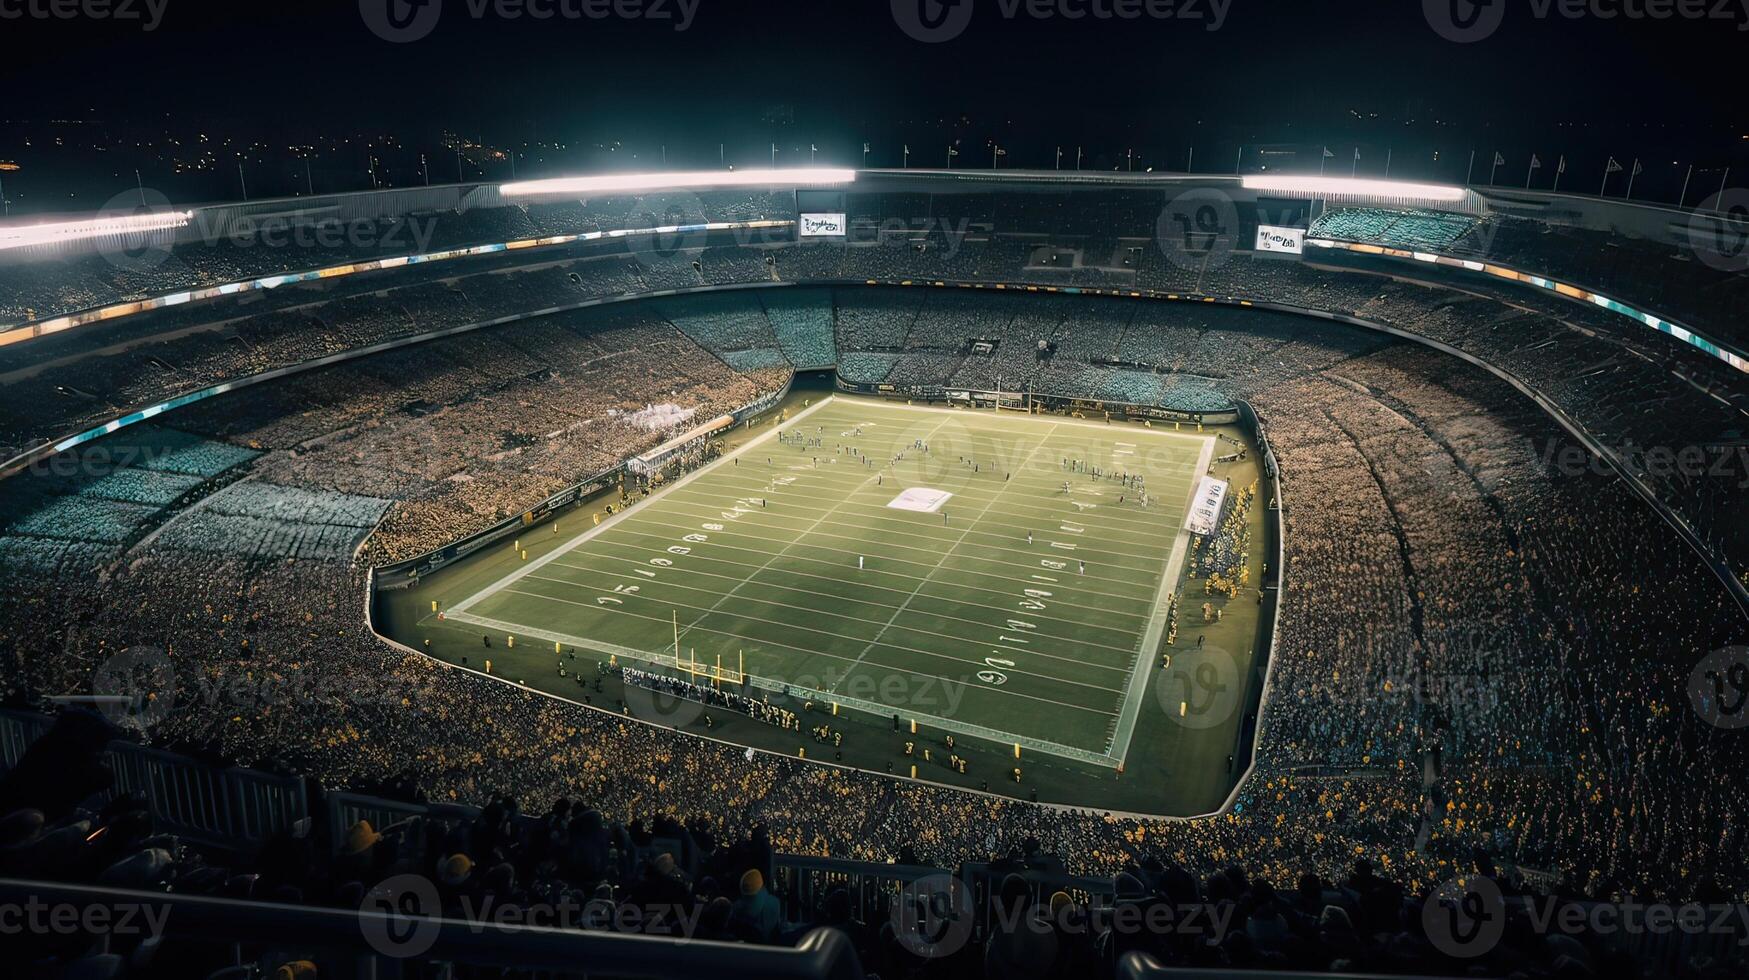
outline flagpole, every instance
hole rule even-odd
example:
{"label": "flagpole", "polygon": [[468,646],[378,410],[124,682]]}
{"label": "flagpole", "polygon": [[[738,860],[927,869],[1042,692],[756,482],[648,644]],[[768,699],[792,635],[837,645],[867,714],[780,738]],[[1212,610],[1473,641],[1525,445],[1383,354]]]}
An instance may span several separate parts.
{"label": "flagpole", "polygon": [[1465,185],[1470,187],[1472,179],[1475,151],[1472,149],[1469,156],[1469,164],[1466,176]]}
{"label": "flagpole", "polygon": [[1560,154],[1558,161],[1557,171],[1553,187],[1553,192],[1558,193],[1559,181],[1565,170],[1564,154]]}
{"label": "flagpole", "polygon": [[1634,158],[1633,162],[1630,169],[1630,175],[1624,200],[1630,200],[1635,178],[1640,170],[1639,158]]}
{"label": "flagpole", "polygon": [[1525,184],[1525,188],[1529,189],[1534,171],[1537,167],[1538,161],[1536,154],[1533,152],[1530,164],[1527,168],[1527,175]]}
{"label": "flagpole", "polygon": [[1320,176],[1324,175],[1329,155],[1328,146],[1321,147],[1320,166]]}
{"label": "flagpole", "polygon": [[1600,185],[1599,197],[1604,195],[1607,184],[1608,177],[1611,172],[1610,166],[1614,163],[1613,156],[1610,156],[1606,165],[1603,181]]}
{"label": "flagpole", "polygon": [[1694,165],[1691,163],[1687,170],[1678,203],[1679,208],[1685,205],[1686,192],[1693,174],[1694,169]]}
{"label": "flagpole", "polygon": [[1188,173],[1193,172],[1194,162],[1194,146],[1191,146],[1188,151],[1186,172]]}
{"label": "flagpole", "polygon": [[1390,174],[1391,162],[1392,162],[1393,148],[1387,146],[1387,159],[1384,176],[1388,178]]}
{"label": "flagpole", "polygon": [[1497,171],[1502,159],[1501,155],[1496,151],[1490,173],[1489,186],[1494,186]]}
{"label": "flagpole", "polygon": [[1719,194],[1722,197],[1725,192],[1731,167],[1727,166],[1721,179]]}
{"label": "flagpole", "polygon": [[1353,152],[1351,164],[1351,178],[1357,176],[1358,166],[1360,158],[1360,152],[1357,146]]}

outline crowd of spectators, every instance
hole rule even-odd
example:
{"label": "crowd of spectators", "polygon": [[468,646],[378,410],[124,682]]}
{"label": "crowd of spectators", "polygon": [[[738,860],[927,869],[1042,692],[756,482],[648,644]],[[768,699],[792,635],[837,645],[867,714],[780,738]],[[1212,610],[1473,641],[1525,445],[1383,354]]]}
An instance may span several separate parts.
{"label": "crowd of spectators", "polygon": [[[478,802],[509,796],[538,811],[581,797],[609,824],[662,813],[728,841],[760,828],[779,851],[886,860],[903,852],[948,865],[1029,837],[1048,842],[1072,871],[1118,876],[1154,854],[1214,889],[1292,888],[1303,873],[1338,882],[1361,855],[1408,893],[1437,884],[1479,846],[1511,866],[1563,875],[1566,894],[1741,895],[1747,881],[1742,748],[1687,709],[1688,671],[1701,653],[1742,639],[1742,613],[1698,558],[1620,480],[1590,464],[1564,470],[1570,442],[1547,416],[1498,377],[1439,353],[1361,330],[1196,304],[846,288],[833,296],[839,371],[852,380],[995,384],[994,374],[1084,386],[1191,377],[1258,408],[1281,465],[1287,553],[1270,699],[1260,723],[1259,769],[1222,817],[1177,823],[1041,807],[739,751],[531,694],[382,646],[362,623],[363,566],[417,554],[502,519],[661,440],[623,418],[657,401],[718,413],[782,385],[786,367],[732,371],[721,354],[802,347],[757,298],[696,319],[676,306],[578,311],[449,338],[274,383],[176,414],[175,465],[132,465],[120,479],[42,496],[4,536],[0,629],[8,694],[21,699],[90,689],[92,670],[118,648],[149,642],[173,651],[180,704],[150,730],[152,740],[352,787],[404,772],[433,800]],[[1228,295],[1274,294],[1422,333],[1476,355],[1551,398],[1603,442],[1708,444],[1726,431],[1732,407],[1700,393],[1723,385],[1704,363],[1629,354],[1638,337],[1603,313],[1516,296],[1511,308],[1490,297],[1237,256],[1196,270],[1197,284]],[[259,545],[195,556],[187,539],[215,540],[215,519],[282,520],[273,504],[301,491],[294,509],[329,508],[343,519],[313,523],[356,529],[370,501],[394,501],[358,563],[327,549]],[[1646,473],[1670,500],[1720,536],[1742,488],[1690,474]],[[351,345],[383,307],[364,297],[318,319]],[[209,697],[263,689],[256,677],[310,689],[309,695],[241,707]],[[964,244],[954,262],[1025,259],[1007,243]],[[212,506],[178,512],[155,539],[135,542],[144,528],[209,489]],[[879,244],[838,250],[900,257],[921,252]],[[220,504],[233,493],[268,493],[243,511]],[[249,479],[216,489],[245,466]]]}
{"label": "crowd of spectators", "polygon": [[[1117,960],[1133,950],[1185,967],[1568,978],[1646,976],[1723,980],[1742,974],[1740,923],[1703,908],[1710,933],[1682,954],[1631,946],[1567,890],[1535,887],[1479,850],[1452,862],[1472,882],[1484,877],[1500,891],[1507,927],[1485,945],[1442,927],[1430,912],[1442,891],[1404,880],[1363,854],[1323,873],[1225,860],[1183,859],[1172,836],[1138,829],[1101,876],[1067,878],[1071,840],[1039,838],[1012,824],[991,827],[984,850],[906,888],[878,862],[817,873],[790,864],[784,840],[762,822],[740,825],[674,812],[656,801],[626,818],[591,785],[579,785],[536,807],[509,793],[492,793],[474,806],[428,806],[416,791],[399,801],[327,801],[315,790],[311,816],[285,823],[257,839],[214,850],[166,831],[143,796],[118,787],[104,755],[121,733],[93,713],[65,711],[0,780],[0,876],[346,911],[437,914],[475,929],[528,923],[554,929],[765,945],[791,945],[809,930],[828,926],[844,933],[864,972],[883,977],[1087,978],[1115,976]],[[304,980],[348,972],[356,962],[344,946],[328,948],[288,932],[281,943],[263,944],[204,934],[180,925],[169,941],[87,927],[18,930],[11,939],[12,962],[44,975],[219,978],[235,975],[239,960],[255,974]],[[758,786],[774,818],[790,819],[789,805],[833,788],[803,772]],[[907,868],[929,865],[932,853],[907,840],[887,860]],[[646,965],[659,969],[663,950],[651,946]],[[977,886],[961,891],[946,884],[950,876]],[[886,798],[882,807],[924,802]]]}

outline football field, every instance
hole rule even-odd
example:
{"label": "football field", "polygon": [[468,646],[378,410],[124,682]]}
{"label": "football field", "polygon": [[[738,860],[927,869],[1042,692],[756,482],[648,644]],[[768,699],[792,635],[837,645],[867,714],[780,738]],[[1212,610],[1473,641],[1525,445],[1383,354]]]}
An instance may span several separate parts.
{"label": "football field", "polygon": [[1188,547],[1185,517],[1195,483],[1214,452],[1211,436],[1051,416],[919,407],[835,396],[771,425],[731,454],[660,489],[569,544],[519,567],[448,607],[445,618],[516,636],[519,645],[559,644],[674,673],[676,662],[742,668],[753,685],[990,739],[1085,762],[1114,766],[1124,759],[1140,713],[1162,710],[1149,689],[1150,670]]}

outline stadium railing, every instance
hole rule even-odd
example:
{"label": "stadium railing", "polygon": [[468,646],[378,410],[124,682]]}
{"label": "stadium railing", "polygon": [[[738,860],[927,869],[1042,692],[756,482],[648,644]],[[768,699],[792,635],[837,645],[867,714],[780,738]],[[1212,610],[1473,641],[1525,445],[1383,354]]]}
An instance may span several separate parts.
{"label": "stadium railing", "polygon": [[[262,842],[309,814],[308,794],[301,779],[244,768],[220,768],[187,757],[117,739],[105,747],[105,758],[114,776],[113,787],[101,797],[101,802],[132,791],[144,799],[162,830],[200,844],[227,849]],[[0,774],[16,766],[32,742],[48,731],[51,721],[44,715],[0,710]]]}
{"label": "stadium railing", "polygon": [[137,792],[146,799],[164,830],[194,841],[219,847],[234,846],[240,841],[262,842],[308,814],[307,795],[300,779],[247,769],[212,767],[182,756],[129,743],[112,743],[109,749],[110,766],[115,775],[114,793]]}
{"label": "stadium railing", "polygon": [[[1241,970],[1192,967],[1168,967],[1150,954],[1133,951],[1124,955],[1119,961],[1116,973],[1117,980],[1385,980],[1386,975],[1343,972],[1310,972],[1294,970]],[[1440,980],[1435,977],[1392,974],[1389,980]]]}
{"label": "stadium railing", "polygon": [[[231,963],[207,974],[214,978],[251,967],[278,950],[283,958],[315,961],[323,976],[389,978],[449,974],[458,966],[541,972],[545,976],[698,977],[815,980],[858,980],[864,975],[850,941],[839,931],[823,928],[806,933],[794,947],[775,947],[425,917],[376,911],[309,908],[186,895],[0,879],[0,902],[14,908],[82,909],[78,922],[160,922],[163,929],[130,955],[148,958],[172,945],[181,954],[192,948],[211,950],[213,958]],[[291,940],[297,954],[283,954]]]}
{"label": "stadium railing", "polygon": [[803,921],[805,916],[822,905],[827,894],[835,888],[844,887],[850,899],[850,914],[859,920],[872,921],[880,911],[882,898],[896,894],[905,886],[926,877],[948,874],[943,870],[932,866],[887,864],[805,856],[774,855],[774,894],[780,898],[787,921]]}

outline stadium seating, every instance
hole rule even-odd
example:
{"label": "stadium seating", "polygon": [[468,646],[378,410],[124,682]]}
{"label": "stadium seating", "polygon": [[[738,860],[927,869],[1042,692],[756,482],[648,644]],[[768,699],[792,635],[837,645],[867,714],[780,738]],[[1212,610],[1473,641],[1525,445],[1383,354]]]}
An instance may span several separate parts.
{"label": "stadium seating", "polygon": [[[654,290],[779,282],[779,286],[576,309],[445,337],[274,380],[131,427],[92,445],[72,474],[36,467],[0,484],[0,645],[11,652],[3,686],[17,704],[84,689],[111,649],[171,635],[181,671],[215,684],[266,674],[346,680],[279,711],[238,711],[233,703],[172,713],[150,737],[337,786],[370,787],[403,773],[430,799],[481,804],[512,795],[537,815],[576,794],[643,847],[636,821],[666,813],[725,842],[751,841],[763,821],[769,849],[795,855],[961,869],[1030,838],[1050,842],[1066,871],[1128,887],[1127,874],[1156,889],[1185,875],[1200,895],[1250,895],[1254,912],[1313,874],[1319,894],[1282,919],[1307,929],[1345,880],[1404,899],[1485,852],[1575,898],[1638,892],[1694,897],[1746,881],[1741,751],[1678,704],[1696,653],[1743,640],[1741,611],[1701,559],[1626,484],[1599,467],[1555,465],[1577,443],[1525,390],[1605,447],[1711,447],[1741,438],[1741,401],[1726,370],[1616,315],[1549,297],[1393,282],[1370,272],[1209,253],[1189,262],[1148,247],[1130,267],[1068,222],[1045,262],[1037,241],[933,233],[841,246],[704,246],[671,255],[577,252],[541,269],[471,268],[451,282],[410,274],[268,302],[152,314],[125,343],[107,331],[55,341],[0,365],[0,444],[11,453],[171,396],[426,332]],[[1040,807],[703,743],[454,672],[377,642],[362,619],[365,567],[418,555],[523,512],[565,487],[654,446],[667,435],[633,420],[721,414],[782,388],[793,369],[833,366],[846,383],[1035,391],[1201,412],[1254,407],[1281,468],[1285,542],[1278,638],[1253,772],[1223,817],[1177,822]],[[1179,290],[1343,314],[1438,342],[1489,367],[1343,323],[1217,304],[950,288],[846,286],[844,280],[1023,282],[1031,275],[1102,288]],[[1748,552],[1741,481],[1646,466],[1637,476],[1741,575]],[[1482,227],[1431,214],[1338,209],[1314,230],[1461,252]],[[620,222],[638,202],[577,202],[462,220],[446,241]],[[15,271],[0,274],[9,310],[54,290],[86,306],[123,288],[103,270]],[[945,215],[974,224],[1048,227],[1075,209],[1058,198],[988,196]],[[1588,238],[1496,220],[1494,248],[1536,263]],[[203,281],[259,256],[177,252],[163,282]],[[1096,220],[1147,230],[1149,199],[1113,194]],[[1697,277],[1690,296],[1660,295],[1716,316],[1735,286]],[[707,199],[705,215],[781,215],[781,200]],[[1632,285],[1628,261],[1581,250],[1570,260]],[[857,202],[852,219],[876,217],[906,202]],[[1353,868],[1358,855],[1375,862],[1389,887]]]}

